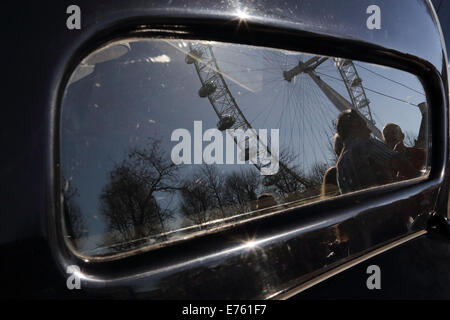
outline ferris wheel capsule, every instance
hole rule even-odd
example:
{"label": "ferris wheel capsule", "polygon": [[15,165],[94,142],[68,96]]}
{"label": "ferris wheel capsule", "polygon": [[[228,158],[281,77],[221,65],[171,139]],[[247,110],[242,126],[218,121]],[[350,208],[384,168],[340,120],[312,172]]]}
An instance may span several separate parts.
{"label": "ferris wheel capsule", "polygon": [[346,60],[348,59],[344,60],[341,62],[342,67],[343,66],[347,66],[351,64],[352,63],[351,60]]}
{"label": "ferris wheel capsule", "polygon": [[215,92],[216,88],[217,88],[215,84],[211,81],[206,83],[200,88],[198,92],[199,96],[203,98],[206,97]]}
{"label": "ferris wheel capsule", "polygon": [[369,105],[370,101],[367,99],[361,99],[363,100],[359,101],[358,106],[359,108],[363,108]]}
{"label": "ferris wheel capsule", "polygon": [[359,78],[356,78],[351,82],[351,86],[354,87],[355,87],[359,86],[362,82],[361,78],[357,77]]}
{"label": "ferris wheel capsule", "polygon": [[186,55],[185,60],[185,62],[188,64],[193,64],[195,62],[196,58],[201,58],[201,52],[199,50],[193,49]]}
{"label": "ferris wheel capsule", "polygon": [[231,115],[225,114],[227,115],[222,115],[217,125],[218,130],[223,131],[229,129],[234,125],[235,121],[235,120]]}

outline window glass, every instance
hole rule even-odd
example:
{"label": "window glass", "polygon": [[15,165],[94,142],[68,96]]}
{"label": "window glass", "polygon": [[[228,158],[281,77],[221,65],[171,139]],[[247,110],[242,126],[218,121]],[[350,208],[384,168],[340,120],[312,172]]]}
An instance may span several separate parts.
{"label": "window glass", "polygon": [[351,192],[423,176],[427,171],[428,138],[426,97],[420,82],[414,75],[390,68],[351,60],[243,45],[180,40],[140,39],[113,43],[94,52],[83,60],[72,74],[63,97],[61,121],[61,185],[66,235],[78,252],[88,256],[109,256],[117,253],[174,241],[232,223],[268,214],[281,213],[289,208]]}

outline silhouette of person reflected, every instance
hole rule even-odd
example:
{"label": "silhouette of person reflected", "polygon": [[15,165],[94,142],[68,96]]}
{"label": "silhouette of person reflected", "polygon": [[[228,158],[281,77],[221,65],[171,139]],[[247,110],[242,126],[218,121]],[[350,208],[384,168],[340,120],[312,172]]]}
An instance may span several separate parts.
{"label": "silhouette of person reflected", "polygon": [[416,171],[409,162],[404,159],[401,154],[391,149],[385,143],[370,137],[370,131],[365,120],[360,116],[358,112],[352,109],[344,110],[338,117],[337,122],[337,131],[343,142],[343,149],[336,166],[337,170],[337,178],[339,189],[342,194],[359,190],[371,187],[395,182],[398,175],[408,175],[415,174]]}
{"label": "silhouette of person reflected", "polygon": [[[340,194],[337,179],[337,169],[335,165],[326,170],[324,174],[321,190],[321,197],[330,197],[335,196]],[[334,142],[333,147],[335,154],[339,157],[342,151],[343,147],[342,139],[337,133],[334,136]]]}
{"label": "silhouette of person reflected", "polygon": [[409,161],[416,170],[413,175],[407,176],[398,176],[398,179],[405,179],[412,178],[416,177],[420,175],[420,170],[422,170],[425,164],[426,157],[424,148],[414,146],[412,147],[408,147],[404,145],[404,135],[399,125],[392,123],[388,123],[383,129],[383,139],[388,146],[393,150],[399,152],[405,159]]}
{"label": "silhouette of person reflected", "polygon": [[323,198],[335,196],[340,194],[340,193],[337,181],[337,170],[336,166],[334,166],[327,169],[324,174],[323,179],[322,185],[321,194]]}

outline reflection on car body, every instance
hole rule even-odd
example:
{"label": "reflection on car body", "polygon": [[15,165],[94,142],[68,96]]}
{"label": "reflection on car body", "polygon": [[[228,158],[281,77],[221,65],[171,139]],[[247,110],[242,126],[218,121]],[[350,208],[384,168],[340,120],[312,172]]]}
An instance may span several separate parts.
{"label": "reflection on car body", "polygon": [[[116,1],[80,4],[83,22],[80,30],[49,28],[51,38],[58,40],[59,50],[43,47],[34,59],[22,59],[25,53],[37,51],[44,38],[38,31],[17,47],[22,49],[11,65],[27,60],[27,68],[40,76],[21,79],[29,94],[17,94],[17,88],[11,90],[21,108],[9,108],[5,131],[24,120],[24,127],[6,146],[17,151],[16,141],[27,141],[17,156],[7,155],[2,178],[7,187],[2,194],[5,210],[11,213],[0,236],[0,250],[9,262],[3,266],[7,295],[82,298],[214,299],[361,298],[450,297],[448,237],[448,68],[445,46],[433,6],[429,1],[377,1],[383,19],[379,29],[366,28],[367,3],[352,0],[346,5],[329,0],[296,2],[246,2],[243,7],[233,2],[199,1],[186,7],[185,1],[173,1],[171,11],[162,3],[145,4],[132,0],[125,5]],[[368,263],[379,266],[385,280],[381,290],[369,290],[365,285]],[[77,270],[81,291],[67,288],[67,270]],[[31,280],[22,280],[29,270],[39,270]],[[59,16],[59,6],[49,10],[49,15]],[[22,16],[30,18],[34,3]],[[18,109],[30,112],[26,119]],[[20,31],[19,22],[10,21]],[[402,23],[393,18],[402,15]]]}

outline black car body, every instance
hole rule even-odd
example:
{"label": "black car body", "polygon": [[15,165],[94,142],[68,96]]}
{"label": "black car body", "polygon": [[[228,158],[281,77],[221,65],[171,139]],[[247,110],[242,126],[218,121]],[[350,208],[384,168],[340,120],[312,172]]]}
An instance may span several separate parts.
{"label": "black car body", "polygon": [[[449,203],[449,141],[448,66],[444,42],[437,17],[430,1],[415,0],[377,1],[382,13],[382,30],[371,30],[366,27],[368,1],[260,1],[256,2],[210,1],[98,1],[81,2],[81,29],[69,30],[66,26],[68,1],[48,3],[29,1],[19,4],[8,4],[3,9],[8,30],[5,41],[10,57],[3,62],[7,70],[3,122],[0,130],[2,139],[0,263],[2,298],[107,298],[186,299],[385,298],[450,298],[450,263],[448,211]],[[427,177],[364,191],[285,210],[284,214],[268,215],[157,248],[109,260],[83,259],[67,246],[62,228],[62,215],[60,175],[60,119],[63,94],[71,73],[82,59],[100,45],[127,37],[171,38],[215,41],[314,53],[374,63],[409,72],[421,80],[430,106],[431,146],[430,170]],[[369,290],[366,286],[368,265],[378,265],[382,272],[382,290]],[[69,265],[79,265],[82,290],[69,290],[66,285]],[[333,242],[333,230],[337,227],[345,229],[349,240],[345,248]],[[244,23],[235,17],[237,5],[249,9]],[[250,238],[259,244],[256,251],[244,244]]]}

